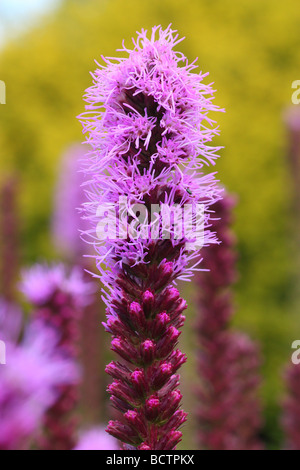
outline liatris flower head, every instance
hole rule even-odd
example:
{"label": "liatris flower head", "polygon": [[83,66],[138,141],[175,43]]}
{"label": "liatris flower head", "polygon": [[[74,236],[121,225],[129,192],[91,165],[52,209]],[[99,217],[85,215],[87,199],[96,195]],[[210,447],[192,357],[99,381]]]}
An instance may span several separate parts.
{"label": "liatris flower head", "polygon": [[[92,146],[84,166],[87,176],[90,180],[87,194],[89,201],[86,205],[86,217],[91,220],[94,231],[90,231],[85,235],[96,235],[96,229],[101,219],[98,207],[106,208],[108,203],[119,204],[120,198],[125,197],[123,207],[119,209],[119,215],[130,212],[133,204],[143,204],[149,211],[151,204],[167,204],[170,208],[176,204],[180,206],[201,202],[206,208],[220,198],[221,191],[215,184],[214,175],[195,174],[195,170],[216,162],[218,148],[207,145],[219,131],[208,126],[214,123],[208,116],[209,111],[220,110],[212,104],[213,92],[211,85],[204,85],[203,80],[207,74],[190,73],[197,66],[193,63],[189,65],[183,54],[172,49],[181,41],[170,27],[164,30],[155,27],[149,40],[145,31],[139,34],[132,52],[123,46],[122,50],[130,55],[128,59],[104,59],[106,67],[101,66],[93,75],[95,85],[86,92],[87,112],[80,117],[85,130],[89,135],[87,142]],[[113,244],[111,238],[104,244],[95,239],[99,270],[103,260],[108,264],[115,264],[116,259],[127,264],[148,263],[146,258],[151,252],[152,240],[133,239],[129,243],[126,235],[123,240],[118,238]],[[188,278],[187,264],[195,254],[188,255],[181,238],[176,244],[180,254],[172,267],[178,277]],[[207,228],[209,224],[209,215],[205,210],[205,242],[215,241]],[[107,286],[111,286],[110,280],[102,278]],[[119,235],[123,232],[119,226]]]}
{"label": "liatris flower head", "polygon": [[82,450],[86,451],[91,450],[119,450],[119,447],[117,441],[106,433],[104,428],[99,426],[92,429],[86,431],[79,436],[79,441],[74,450]]}
{"label": "liatris flower head", "polygon": [[26,331],[23,342],[19,345],[11,343],[6,343],[7,362],[5,366],[0,366],[0,450],[16,450],[28,446],[28,441],[36,437],[46,411],[56,400],[59,387],[65,384],[76,383],[79,377],[79,371],[74,362],[61,356],[57,351],[58,338],[56,332],[41,322],[32,322]]}
{"label": "liatris flower head", "polygon": [[207,113],[219,110],[213,103],[213,88],[202,81],[208,75],[191,73],[197,67],[173,48],[181,41],[170,26],[165,30],[155,26],[149,39],[146,31],[139,32],[132,51],[123,46],[122,51],[130,56],[119,59],[103,59],[105,63],[92,74],[94,84],[86,93],[86,112],[80,117],[90,149],[83,165],[87,178],[85,216],[91,223],[91,229],[84,234],[95,245],[97,264],[105,290],[104,299],[107,305],[106,330],[112,334],[112,348],[123,360],[107,365],[107,372],[115,379],[108,389],[113,404],[119,412],[119,420],[110,422],[106,431],[125,443],[125,448],[152,449],[174,449],[181,438],[180,426],[186,421],[186,415],[180,408],[181,395],[178,389],[179,379],[177,372],[186,359],[177,346],[186,306],[174,284],[178,279],[189,280],[200,261],[199,250],[202,245],[216,242],[215,234],[209,230],[210,221],[209,206],[221,198],[221,192],[216,185],[214,174],[204,174],[203,167],[215,163],[218,149],[210,145],[213,136],[218,133]]}

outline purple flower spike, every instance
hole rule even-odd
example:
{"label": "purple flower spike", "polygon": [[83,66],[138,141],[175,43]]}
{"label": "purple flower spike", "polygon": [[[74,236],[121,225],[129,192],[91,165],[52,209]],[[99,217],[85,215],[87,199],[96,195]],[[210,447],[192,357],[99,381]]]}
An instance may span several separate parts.
{"label": "purple flower spike", "polygon": [[[79,268],[75,268],[68,274],[64,266],[60,265],[49,267],[41,265],[37,265],[24,272],[21,289],[35,309],[34,316],[57,331],[59,338],[57,349],[62,356],[76,361],[78,356],[79,322],[83,307],[89,304],[93,300],[94,284],[84,280],[83,271]],[[39,446],[46,450],[70,450],[74,448],[75,444],[74,436],[76,428],[76,422],[72,414],[77,404],[79,391],[79,383],[70,383],[59,389],[58,397],[56,401],[48,411],[44,418],[45,436],[40,441]]]}
{"label": "purple flower spike", "polygon": [[231,287],[236,278],[236,253],[234,249],[235,239],[230,227],[232,219],[233,198],[226,194],[223,200],[214,205],[215,217],[213,225],[222,244],[203,250],[204,266],[209,271],[198,274],[197,282],[199,293],[199,313],[198,332],[200,348],[198,360],[198,368],[201,384],[198,394],[199,403],[198,416],[199,429],[198,438],[200,447],[209,450],[256,450],[261,449],[262,445],[257,436],[261,427],[261,409],[258,392],[260,381],[259,369],[260,365],[260,357],[257,345],[250,340],[247,336],[230,330],[230,320],[233,313],[233,300]]}
{"label": "purple flower spike", "polygon": [[[202,82],[206,74],[193,74],[194,63],[189,65],[183,54],[172,50],[180,41],[170,26],[165,30],[155,26],[149,39],[145,30],[139,33],[132,50],[121,49],[130,56],[125,59],[104,59],[105,64],[93,73],[94,84],[86,93],[86,112],[80,118],[92,150],[87,155],[84,167],[88,181],[86,193],[89,201],[85,206],[85,217],[91,222],[91,229],[85,234],[95,246],[97,264],[105,291],[107,310],[106,330],[112,334],[112,348],[125,362],[113,362],[106,369],[115,381],[108,388],[112,403],[119,412],[119,419],[110,422],[106,431],[124,443],[124,449],[161,450],[175,449],[182,436],[178,428],[186,421],[186,415],[180,408],[179,376],[175,373],[187,359],[177,347],[180,331],[185,319],[183,314],[186,304],[174,286],[175,280],[190,280],[200,261],[199,248],[189,244],[198,240],[197,226],[193,236],[189,236],[191,225],[195,225],[195,208],[201,205],[204,209],[202,233],[204,244],[216,243],[215,235],[209,231],[209,206],[221,198],[221,192],[216,185],[215,175],[198,172],[205,165],[214,165],[219,149],[210,145],[213,136],[218,133],[208,115],[209,111],[218,111],[218,107],[212,104],[214,89]],[[177,209],[193,220],[178,234],[179,215],[170,215],[169,226],[165,226],[168,219],[167,209]]]}

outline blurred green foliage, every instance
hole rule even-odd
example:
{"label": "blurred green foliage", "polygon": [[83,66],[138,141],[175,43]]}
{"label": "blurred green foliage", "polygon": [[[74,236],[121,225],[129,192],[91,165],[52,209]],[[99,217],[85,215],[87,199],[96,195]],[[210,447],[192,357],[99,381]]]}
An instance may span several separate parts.
{"label": "blurred green foliage", "polygon": [[[238,195],[239,203],[236,212],[236,229],[239,245],[240,280],[237,287],[237,306],[236,325],[248,331],[261,342],[265,357],[264,372],[265,379],[264,394],[267,421],[265,432],[271,446],[278,445],[277,407],[276,403],[281,387],[280,368],[289,359],[291,342],[300,336],[300,329],[291,299],[293,284],[293,220],[290,208],[291,188],[285,153],[286,138],[282,120],[282,111],[291,101],[291,83],[300,77],[300,8],[297,0],[213,0],[126,0],[72,0],[64,2],[61,9],[27,34],[8,44],[0,54],[0,78],[7,84],[7,104],[0,108],[1,173],[3,178],[9,172],[17,172],[20,177],[20,205],[22,221],[22,246],[24,263],[53,256],[49,232],[54,184],[60,155],[69,143],[81,139],[81,128],[75,117],[83,110],[82,94],[92,81],[88,73],[95,68],[94,59],[100,59],[100,55],[114,55],[124,37],[128,46],[135,31],[158,24],[166,26],[170,23],[187,39],[179,46],[191,61],[198,55],[201,70],[210,72],[210,78],[218,91],[216,100],[219,105],[226,108],[226,114],[216,116],[221,128],[221,135],[215,143],[226,146],[217,165],[220,179],[230,191]],[[192,380],[191,368],[186,375]],[[191,312],[190,331],[193,319]]]}

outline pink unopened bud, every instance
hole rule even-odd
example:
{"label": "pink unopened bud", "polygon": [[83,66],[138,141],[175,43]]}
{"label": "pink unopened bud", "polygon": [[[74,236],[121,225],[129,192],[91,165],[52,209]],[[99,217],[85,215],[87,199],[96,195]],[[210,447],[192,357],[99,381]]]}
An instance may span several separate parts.
{"label": "pink unopened bud", "polygon": [[118,421],[109,421],[106,431],[112,435],[117,439],[128,442],[129,444],[136,445],[140,443],[140,440],[135,431],[129,426],[125,425]]}
{"label": "pink unopened bud", "polygon": [[161,440],[160,445],[162,449],[166,448],[171,449],[175,449],[177,445],[178,445],[182,438],[182,433],[179,431],[172,431],[172,432],[165,435]]}
{"label": "pink unopened bud", "polygon": [[170,321],[170,317],[169,316],[166,312],[162,312],[157,315],[153,323],[153,335],[156,337],[158,337],[165,333],[166,329],[167,326]]}
{"label": "pink unopened bud", "polygon": [[186,421],[187,417],[187,413],[181,410],[177,410],[171,417],[166,426],[166,429],[170,429],[170,430],[174,429],[178,429]]}
{"label": "pink unopened bud", "polygon": [[132,302],[130,305],[129,310],[130,318],[134,326],[138,328],[144,328],[145,324],[145,316],[141,306],[138,302]]}
{"label": "pink unopened bud", "polygon": [[187,359],[186,355],[182,353],[178,348],[177,350],[173,352],[169,360],[169,361],[173,366],[173,371],[175,372],[185,363]]}
{"label": "pink unopened bud", "polygon": [[173,322],[174,326],[178,329],[182,327],[184,325],[186,318],[184,315],[179,315],[176,320],[173,320]]}
{"label": "pink unopened bud", "polygon": [[146,290],[143,294],[142,296],[144,313],[145,313],[146,317],[150,317],[148,316],[150,315],[154,305],[154,296],[152,292],[148,290]]}
{"label": "pink unopened bud", "polygon": [[145,340],[141,345],[140,349],[140,353],[141,357],[145,364],[151,364],[153,361],[155,354],[155,344],[150,340]]}
{"label": "pink unopened bud", "polygon": [[151,396],[150,398],[146,400],[145,407],[145,414],[146,418],[150,421],[155,421],[157,418],[159,414],[160,408],[160,402],[158,398],[159,397]]}
{"label": "pink unopened bud", "polygon": [[117,397],[113,395],[110,398],[110,400],[113,406],[117,409],[123,413],[125,413],[130,407],[130,403],[129,405],[127,401],[122,400]]}
{"label": "pink unopened bud", "polygon": [[135,391],[136,391],[138,395],[142,397],[145,393],[147,390],[147,385],[146,383],[144,371],[138,369],[131,373],[131,381]]}
{"label": "pink unopened bud", "polygon": [[114,338],[111,343],[111,349],[116,352],[127,361],[130,362],[135,363],[136,361],[136,352],[134,348],[123,340],[121,340],[118,338]]}
{"label": "pink unopened bud", "polygon": [[151,447],[149,445],[142,443],[144,444],[141,444],[138,448],[138,450],[151,450]]}
{"label": "pink unopened bud", "polygon": [[145,423],[139,412],[138,412],[134,410],[128,410],[124,415],[125,419],[127,420],[129,424],[135,428],[141,436],[145,436],[147,433],[147,431]]}
{"label": "pink unopened bud", "polygon": [[182,399],[182,395],[180,391],[178,390],[174,390],[166,396],[162,402],[161,406],[162,412],[162,418],[165,419],[172,416],[178,408]]}
{"label": "pink unopened bud", "polygon": [[159,355],[159,357],[163,358],[167,356],[174,348],[176,345],[181,332],[177,330],[174,326],[170,326],[167,330],[164,336],[158,341],[157,346],[157,351]]}
{"label": "pink unopened bud", "polygon": [[110,394],[115,396],[120,399],[120,400],[129,402],[133,402],[133,395],[127,385],[123,383],[123,382],[119,380],[115,380],[113,383],[108,386],[107,390]]}
{"label": "pink unopened bud", "polygon": [[152,384],[152,389],[157,390],[164,386],[167,381],[171,376],[173,373],[173,368],[172,364],[166,362],[162,364],[158,368],[153,375]]}
{"label": "pink unopened bud", "polygon": [[181,299],[179,291],[174,287],[169,287],[163,292],[164,293],[159,295],[158,300],[161,309],[171,313],[175,310],[177,306]]}
{"label": "pink unopened bud", "polygon": [[157,281],[155,284],[155,290],[159,289],[166,284],[170,282],[171,282],[171,278],[173,274],[174,269],[173,264],[173,262],[166,262],[159,267],[159,276]]}
{"label": "pink unopened bud", "polygon": [[124,365],[118,362],[113,361],[105,367],[105,372],[111,376],[116,379],[123,380],[125,379],[128,380],[130,376],[130,372],[128,368]]}
{"label": "pink unopened bud", "polygon": [[127,327],[123,324],[121,322],[119,319],[112,317],[110,318],[109,318],[105,326],[106,330],[110,332],[112,334],[116,336],[122,335],[126,334],[126,336],[130,335],[130,333],[132,332],[128,331]]}

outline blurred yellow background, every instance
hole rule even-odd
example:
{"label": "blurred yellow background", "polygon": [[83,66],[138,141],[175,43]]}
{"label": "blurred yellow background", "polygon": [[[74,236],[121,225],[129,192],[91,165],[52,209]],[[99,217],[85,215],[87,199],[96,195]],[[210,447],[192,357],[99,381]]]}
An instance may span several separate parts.
{"label": "blurred yellow background", "polygon": [[[214,143],[225,147],[217,164],[219,178],[229,191],[238,196],[235,231],[238,239],[240,277],[236,290],[236,307],[235,324],[261,341],[264,358],[264,398],[266,409],[266,436],[271,446],[276,446],[280,436],[277,405],[281,390],[281,366],[289,360],[292,341],[300,338],[297,293],[296,221],[292,208],[293,182],[287,159],[288,138],[283,119],[283,111],[291,104],[292,82],[300,78],[300,8],[298,0],[188,0],[66,0],[54,11],[46,15],[32,28],[11,38],[0,50],[0,79],[6,83],[7,90],[6,105],[0,106],[1,181],[11,174],[17,174],[19,183],[19,205],[21,217],[22,263],[27,264],[39,259],[53,259],[56,254],[51,242],[50,231],[54,191],[60,157],[68,145],[81,139],[81,128],[75,117],[83,111],[83,92],[91,83],[89,72],[95,69],[94,59],[100,60],[101,55],[113,56],[124,38],[128,48],[136,30],[160,24],[165,28],[170,22],[186,39],[179,47],[191,61],[198,57],[200,70],[211,72],[208,80],[216,83],[216,104],[226,108],[226,113],[216,117],[221,129],[221,135]],[[184,288],[190,299],[189,325],[186,329],[184,341],[188,346],[193,323],[193,292],[190,286]],[[192,368],[186,367],[187,389],[193,377]],[[186,397],[186,408],[192,407]],[[191,428],[188,439],[193,439]]]}

